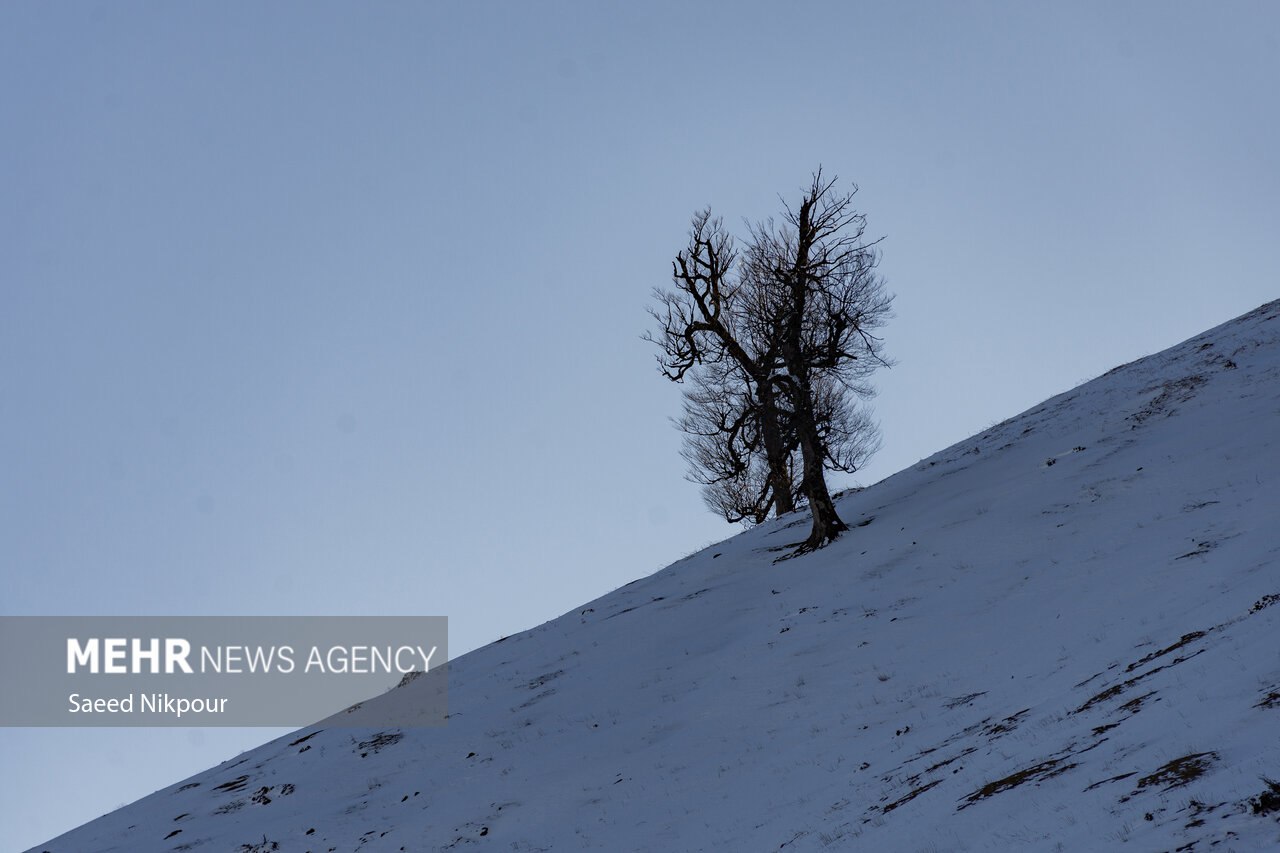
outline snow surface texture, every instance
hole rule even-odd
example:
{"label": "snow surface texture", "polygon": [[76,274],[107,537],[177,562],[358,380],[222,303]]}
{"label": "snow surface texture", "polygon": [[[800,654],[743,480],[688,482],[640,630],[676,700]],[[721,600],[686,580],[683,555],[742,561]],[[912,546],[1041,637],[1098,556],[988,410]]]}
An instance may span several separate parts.
{"label": "snow surface texture", "polygon": [[[1280,302],[1274,302],[1162,353],[1126,365],[838,502],[853,529],[820,553],[775,563],[808,529],[804,517],[771,522],[684,559],[531,631],[496,642],[451,663],[449,726],[386,732],[305,728],[112,813],[32,850],[67,851],[779,850],[1280,850],[1280,769]],[[411,699],[421,679],[371,702]]]}

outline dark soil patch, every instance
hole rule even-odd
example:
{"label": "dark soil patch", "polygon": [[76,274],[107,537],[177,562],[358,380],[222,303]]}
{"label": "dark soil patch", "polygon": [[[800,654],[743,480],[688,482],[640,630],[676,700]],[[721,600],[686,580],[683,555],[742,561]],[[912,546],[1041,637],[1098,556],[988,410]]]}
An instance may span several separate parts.
{"label": "dark soil patch", "polygon": [[1267,790],[1249,801],[1252,813],[1256,815],[1265,815],[1280,812],[1280,783],[1264,777],[1263,782],[1267,785]]}
{"label": "dark soil patch", "polygon": [[1159,415],[1172,415],[1176,408],[1176,404],[1188,401],[1194,397],[1199,387],[1205,384],[1207,380],[1202,375],[1192,374],[1176,380],[1166,381],[1159,386],[1160,392],[1142,408],[1127,418],[1133,422],[1133,429]]}
{"label": "dark soil patch", "polygon": [[1125,672],[1131,672],[1149,662],[1179,649],[1205,636],[1206,631],[1194,631],[1184,635],[1176,642],[1156,652],[1151,653],[1126,667]]}
{"label": "dark soil patch", "polygon": [[1138,780],[1138,789],[1162,785],[1164,791],[1184,786],[1204,774],[1219,757],[1216,752],[1204,752],[1184,756],[1170,761],[1151,774]]}
{"label": "dark soil patch", "polygon": [[882,813],[886,814],[896,809],[941,783],[942,779],[938,779],[918,787],[914,788],[904,796],[895,802],[885,805],[882,809]]}
{"label": "dark soil patch", "polygon": [[976,699],[986,694],[986,691],[980,691],[951,699],[944,703],[944,707],[949,710],[953,710],[971,703]]}
{"label": "dark soil patch", "polygon": [[1071,713],[1076,714],[1086,711],[1098,704],[1109,700],[1118,696],[1126,690],[1143,680],[1152,676],[1159,672],[1181,663],[1203,653],[1206,649],[1199,649],[1191,654],[1176,658],[1171,662],[1112,686],[1092,697]]}
{"label": "dark soil patch", "polygon": [[249,778],[247,775],[243,775],[223,783],[212,789],[215,791],[237,792],[244,789]]}
{"label": "dark soil patch", "polygon": [[1256,601],[1251,607],[1248,613],[1254,614],[1280,601],[1280,594],[1269,594]]}
{"label": "dark soil patch", "polygon": [[1280,708],[1280,690],[1273,689],[1264,695],[1262,699],[1254,707],[1273,709]]}
{"label": "dark soil patch", "polygon": [[1064,758],[1057,758],[1044,761],[989,783],[967,796],[958,810],[962,810],[975,803],[1000,793],[1020,786],[1027,783],[1036,783],[1053,778],[1075,768],[1076,764],[1063,764]]}
{"label": "dark soil patch", "polygon": [[969,747],[951,758],[941,761],[927,768],[924,773],[930,773],[947,766],[964,757],[976,751],[976,747]]}
{"label": "dark soil patch", "polygon": [[1133,714],[1138,713],[1141,709],[1146,700],[1152,696],[1156,695],[1156,690],[1134,698],[1119,706],[1118,710]]}
{"label": "dark soil patch", "polygon": [[1013,731],[1021,721],[1022,716],[1023,718],[1031,709],[1023,709],[986,728],[983,733],[989,737],[993,737]]}
{"label": "dark soil patch", "polygon": [[1136,771],[1122,774],[1091,784],[1084,790],[1085,792],[1093,790],[1106,784],[1118,782],[1136,775]]}
{"label": "dark soil patch", "polygon": [[398,743],[404,736],[403,732],[379,732],[369,739],[358,743],[356,751],[360,753],[361,759],[371,754],[376,754],[382,749]]}

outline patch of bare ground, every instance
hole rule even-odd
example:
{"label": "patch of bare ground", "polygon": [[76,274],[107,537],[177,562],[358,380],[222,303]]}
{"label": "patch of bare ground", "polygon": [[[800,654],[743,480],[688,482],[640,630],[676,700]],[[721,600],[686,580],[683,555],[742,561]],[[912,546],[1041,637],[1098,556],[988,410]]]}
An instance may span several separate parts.
{"label": "patch of bare ground", "polygon": [[1130,772],[1115,776],[1093,783],[1084,789],[1085,792],[1094,790],[1104,785],[1121,781],[1136,775],[1136,772]]}
{"label": "patch of bare ground", "polygon": [[1280,708],[1280,689],[1270,689],[1254,707],[1271,709]]}
{"label": "patch of bare ground", "polygon": [[1096,694],[1071,713],[1078,714],[1088,710],[1101,703],[1105,702],[1118,696],[1131,687],[1161,671],[1177,665],[1203,653],[1206,649],[1200,649],[1188,655],[1179,657],[1170,662],[1112,686]]}
{"label": "patch of bare ground", "polygon": [[1259,795],[1249,800],[1249,806],[1252,813],[1256,815],[1267,815],[1280,812],[1280,783],[1265,777],[1261,780],[1266,784],[1266,789]]}
{"label": "patch of bare ground", "polygon": [[1206,752],[1190,754],[1170,761],[1152,773],[1138,780],[1138,789],[1160,786],[1165,791],[1184,786],[1203,775],[1219,757],[1216,752]]}
{"label": "patch of bare ground", "polygon": [[1159,388],[1159,393],[1140,409],[1127,418],[1133,422],[1132,428],[1136,428],[1156,416],[1173,414],[1177,404],[1189,401],[1194,397],[1198,389],[1208,381],[1200,374],[1192,374],[1179,379],[1166,381],[1157,386],[1145,389],[1142,393],[1148,393]]}
{"label": "patch of bare ground", "polygon": [[914,788],[905,795],[899,799],[882,807],[882,813],[887,814],[892,811],[907,803],[941,783],[942,779],[938,779]]}
{"label": "patch of bare ground", "polygon": [[1184,635],[1176,642],[1158,651],[1150,653],[1139,660],[1128,665],[1124,671],[1131,672],[1151,661],[1175,651],[1205,636],[1206,631],[1194,631]]}
{"label": "patch of bare ground", "polygon": [[1069,755],[1061,758],[1052,758],[1015,772],[1007,776],[989,783],[967,796],[957,810],[961,810],[980,801],[1000,793],[1028,783],[1036,783],[1056,777],[1076,767],[1075,763],[1064,764]]}

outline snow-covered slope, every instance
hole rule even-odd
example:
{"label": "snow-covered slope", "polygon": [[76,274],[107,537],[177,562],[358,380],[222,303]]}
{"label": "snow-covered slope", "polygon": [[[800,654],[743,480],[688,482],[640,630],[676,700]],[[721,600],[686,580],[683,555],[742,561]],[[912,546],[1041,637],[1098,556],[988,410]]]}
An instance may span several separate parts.
{"label": "snow-covered slope", "polygon": [[1280,850],[1280,795],[1263,778],[1280,779],[1280,302],[1275,302],[1160,354],[1126,365],[838,502],[853,529],[827,550],[774,563],[807,529],[799,517],[767,524],[697,553],[529,632],[491,644],[452,663],[449,723],[444,729],[373,732],[312,728],[281,738],[38,847],[37,851],[726,850]]}

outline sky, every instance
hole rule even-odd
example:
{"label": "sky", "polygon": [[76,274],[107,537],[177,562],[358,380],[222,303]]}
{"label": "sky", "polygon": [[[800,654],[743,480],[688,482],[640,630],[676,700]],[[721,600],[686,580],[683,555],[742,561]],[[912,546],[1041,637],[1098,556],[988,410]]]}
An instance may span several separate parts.
{"label": "sky", "polygon": [[[645,308],[685,238],[691,213],[708,205],[732,226],[776,214],[818,166],[856,185],[870,235],[884,236],[881,271],[897,298],[885,342],[897,365],[877,378],[883,449],[866,469],[833,485],[869,484],[1078,383],[1276,298],[1280,128],[1272,85],[1280,76],[1280,13],[1271,4],[749,3],[202,4],[17,2],[0,6],[0,567],[0,614],[448,615],[454,655],[540,623],[738,530],[707,512],[679,457],[679,389],[657,375]],[[34,844],[276,735],[276,730],[0,729],[0,849]]]}

